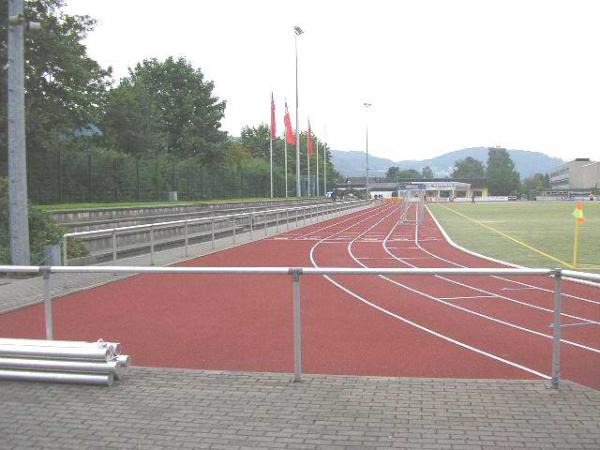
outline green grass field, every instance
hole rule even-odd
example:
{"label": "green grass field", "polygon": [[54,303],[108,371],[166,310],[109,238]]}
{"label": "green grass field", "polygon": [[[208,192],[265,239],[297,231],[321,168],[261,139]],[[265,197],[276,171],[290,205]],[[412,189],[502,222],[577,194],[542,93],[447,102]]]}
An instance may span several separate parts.
{"label": "green grass field", "polygon": [[[452,239],[458,244],[468,249],[502,260],[529,267],[561,267],[568,268],[572,264],[575,223],[575,219],[571,214],[575,207],[575,202],[510,202],[508,203],[459,203],[430,205],[430,209]],[[577,268],[596,272],[600,270],[600,204],[584,202],[585,223],[581,225]]]}
{"label": "green grass field", "polygon": [[45,211],[55,211],[85,209],[110,209],[144,207],[182,206],[187,206],[199,204],[215,204],[237,202],[235,203],[274,201],[296,201],[295,197],[291,198],[244,198],[222,199],[216,199],[197,201],[171,201],[123,202],[97,203],[72,203],[44,205],[34,205],[38,208]]}

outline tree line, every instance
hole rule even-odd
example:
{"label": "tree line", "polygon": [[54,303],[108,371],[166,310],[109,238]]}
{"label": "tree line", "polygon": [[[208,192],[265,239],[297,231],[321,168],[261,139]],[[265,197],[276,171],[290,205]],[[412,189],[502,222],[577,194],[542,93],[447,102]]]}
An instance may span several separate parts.
{"label": "tree line", "polygon": [[[46,177],[49,163],[54,167],[56,160],[70,161],[69,155],[78,155],[84,152],[97,160],[108,157],[118,159],[124,155],[131,160],[158,161],[160,171],[153,169],[153,174],[169,173],[174,164],[190,167],[218,168],[231,174],[248,172],[269,177],[269,131],[266,125],[243,128],[240,139],[230,136],[222,128],[221,122],[225,115],[226,101],[217,97],[214,92],[214,82],[206,79],[202,71],[184,58],[147,59],[130,68],[127,75],[114,84],[110,67],[104,68],[88,56],[82,40],[94,29],[95,20],[89,16],[69,15],[63,11],[64,0],[34,0],[26,3],[26,17],[41,24],[41,30],[27,32],[25,42],[26,136],[30,185]],[[7,67],[7,0],[0,0],[0,67]],[[6,173],[7,141],[6,117],[7,107],[4,99],[0,104],[0,169]],[[283,177],[283,139],[277,139],[274,144],[275,169],[279,177]],[[290,195],[295,195],[295,149],[288,149],[288,168]],[[327,147],[322,142],[319,149],[328,153],[327,178],[332,184],[336,176]],[[5,99],[7,92],[6,70],[0,70],[0,98]],[[306,170],[306,158],[302,158],[303,170]],[[311,167],[311,174],[315,173],[317,167]],[[81,164],[81,171],[85,171],[85,163]],[[323,165],[321,160],[320,169],[322,178]]]}
{"label": "tree line", "polygon": [[[488,149],[488,159],[486,164],[470,156],[457,161],[449,178],[458,179],[484,179],[488,188],[490,195],[500,196],[515,195],[519,194],[533,200],[545,189],[550,187],[548,174],[538,173],[522,180],[507,150],[503,148],[496,147]],[[430,167],[425,167],[420,173],[414,169],[401,169],[397,167],[390,167],[386,174],[386,180],[393,181],[410,178],[419,178],[424,179],[433,178],[433,173]]]}

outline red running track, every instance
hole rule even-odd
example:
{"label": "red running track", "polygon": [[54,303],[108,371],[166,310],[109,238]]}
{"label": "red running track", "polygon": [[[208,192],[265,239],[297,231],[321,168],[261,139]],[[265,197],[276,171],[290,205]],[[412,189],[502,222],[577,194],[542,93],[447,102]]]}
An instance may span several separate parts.
{"label": "red running track", "polygon": [[[406,277],[350,276],[329,278],[302,277],[303,369],[308,373],[435,377],[541,379],[550,375],[551,362],[552,280],[539,277]],[[231,370],[293,372],[292,293],[290,276],[139,275],[54,300],[54,326],[56,339],[108,339],[121,342],[136,365]],[[384,205],[185,262],[186,266],[454,267],[496,267],[500,266],[467,254],[449,245],[429,215],[422,226],[400,223],[399,205]],[[589,322],[589,326],[563,328],[562,377],[600,390],[600,288],[567,281],[563,285],[564,323]],[[0,316],[0,337],[44,337],[43,307],[36,305]]]}

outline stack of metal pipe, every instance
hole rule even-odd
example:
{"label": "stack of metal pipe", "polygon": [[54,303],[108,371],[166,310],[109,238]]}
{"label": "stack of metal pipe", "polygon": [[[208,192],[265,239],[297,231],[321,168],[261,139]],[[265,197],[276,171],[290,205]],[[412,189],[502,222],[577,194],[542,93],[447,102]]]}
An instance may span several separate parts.
{"label": "stack of metal pipe", "polygon": [[100,340],[93,342],[0,338],[0,380],[40,381],[84,384],[111,385],[114,380],[122,377],[126,369],[130,364],[129,356],[121,354],[121,344]]}

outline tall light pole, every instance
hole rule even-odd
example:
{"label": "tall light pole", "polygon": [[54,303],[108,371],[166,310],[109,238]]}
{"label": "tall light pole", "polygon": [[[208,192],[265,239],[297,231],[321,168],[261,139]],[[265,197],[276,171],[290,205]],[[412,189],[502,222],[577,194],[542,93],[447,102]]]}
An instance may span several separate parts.
{"label": "tall light pole", "polygon": [[8,27],[8,156],[9,210],[10,249],[12,265],[30,265],[28,210],[25,133],[24,98],[24,34],[26,25],[24,17],[23,0],[9,0]]}
{"label": "tall light pole", "polygon": [[324,195],[327,195],[327,146],[325,142],[326,142],[326,128],[324,125],[323,132],[323,191]]}
{"label": "tall light pole", "polygon": [[296,191],[297,197],[301,197],[301,180],[300,157],[300,150],[299,127],[299,117],[298,113],[299,109],[298,102],[299,104],[298,85],[298,46],[297,42],[300,35],[304,33],[302,29],[298,26],[294,26],[295,40],[295,70],[296,92],[296,161]]}
{"label": "tall light pole", "polygon": [[[368,126],[368,116],[366,122],[366,132],[365,137],[366,141],[365,146],[365,156],[366,160],[365,175],[365,183],[366,195],[367,199],[370,197],[369,192],[369,152],[368,147],[369,149]],[[368,113],[368,107],[369,109],[373,104],[364,101],[363,106]]]}

